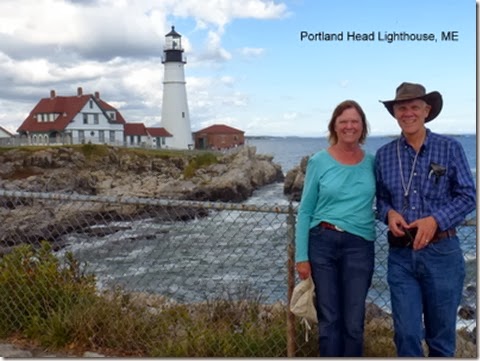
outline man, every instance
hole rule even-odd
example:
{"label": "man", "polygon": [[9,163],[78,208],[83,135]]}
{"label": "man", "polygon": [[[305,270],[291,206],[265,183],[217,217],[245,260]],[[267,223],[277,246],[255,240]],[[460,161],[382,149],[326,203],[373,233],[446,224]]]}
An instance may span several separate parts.
{"label": "man", "polygon": [[397,121],[402,131],[400,137],[378,149],[375,160],[377,209],[379,219],[388,225],[389,254],[388,259],[388,275],[395,332],[394,339],[398,356],[423,357],[422,340],[427,342],[430,357],[453,357],[455,352],[456,334],[456,314],[461,298],[465,273],[465,263],[455,229],[476,206],[476,193],[474,181],[462,146],[455,139],[431,132],[424,124],[439,116],[443,103],[441,94],[435,91],[427,93],[423,85],[403,82],[396,90],[395,99],[382,102],[389,112]]}

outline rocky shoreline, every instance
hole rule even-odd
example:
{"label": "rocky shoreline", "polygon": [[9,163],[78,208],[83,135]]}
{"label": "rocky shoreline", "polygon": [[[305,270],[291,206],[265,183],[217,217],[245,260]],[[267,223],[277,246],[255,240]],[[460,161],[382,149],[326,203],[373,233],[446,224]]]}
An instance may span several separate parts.
{"label": "rocky shoreline", "polygon": [[[273,162],[273,156],[256,154],[256,147],[241,147],[231,150],[227,153],[211,153],[215,160],[210,165],[191,167],[203,153],[187,152],[172,152],[166,153],[108,146],[85,145],[78,147],[40,147],[36,149],[14,148],[0,153],[0,189],[39,192],[53,192],[95,195],[107,195],[182,199],[206,201],[241,202],[251,196],[254,190],[264,185],[276,182],[283,182],[284,178],[281,166]],[[189,167],[193,170],[187,175],[185,170]]]}
{"label": "rocky shoreline", "polygon": [[[16,148],[0,152],[0,190],[96,196],[146,198],[203,201],[240,202],[249,198],[255,190],[265,185],[285,180],[281,166],[273,162],[273,156],[257,155],[255,147],[241,147],[226,153],[206,154],[215,160],[204,166],[198,162],[205,153],[185,152],[157,152],[107,146],[86,145],[79,147],[60,147]],[[0,254],[8,253],[13,247],[21,243],[35,244],[45,239],[53,244],[63,234],[74,231],[72,225],[81,230],[84,224],[92,225],[97,221],[130,219],[134,216],[153,214],[162,219],[183,220],[206,216],[209,211],[199,208],[175,207],[175,212],[170,212],[168,207],[122,206],[89,202],[86,208],[80,202],[74,207],[64,202],[51,203],[25,198],[4,198],[0,207],[0,216],[4,221],[0,233]]]}
{"label": "rocky shoreline", "polygon": [[[17,191],[122,197],[175,199],[180,200],[238,202],[248,199],[256,189],[268,184],[284,181],[284,194],[294,201],[300,200],[308,157],[304,157],[299,164],[284,177],[281,167],[273,162],[273,156],[256,154],[255,147],[241,147],[227,154],[217,153],[215,163],[194,168],[190,175],[186,177],[186,170],[195,160],[195,154],[181,153],[158,156],[107,146],[97,146],[90,148],[86,150],[78,147],[56,147],[32,149],[15,148],[0,153],[0,190]],[[35,244],[47,238],[54,246],[54,250],[63,246],[55,241],[64,234],[74,231],[72,224],[79,229],[97,222],[131,219],[133,215],[146,217],[150,213],[164,220],[187,220],[208,215],[208,210],[200,208],[176,207],[174,213],[167,207],[122,207],[89,202],[86,207],[76,207],[60,202],[54,206],[37,200],[22,198],[4,198],[0,199],[0,216],[3,222],[0,232],[0,255],[10,252],[13,247],[21,243]],[[476,308],[463,304],[458,315],[464,320],[476,318]],[[476,330],[469,333],[470,342],[476,344]],[[476,295],[476,285],[470,285],[465,291]]]}

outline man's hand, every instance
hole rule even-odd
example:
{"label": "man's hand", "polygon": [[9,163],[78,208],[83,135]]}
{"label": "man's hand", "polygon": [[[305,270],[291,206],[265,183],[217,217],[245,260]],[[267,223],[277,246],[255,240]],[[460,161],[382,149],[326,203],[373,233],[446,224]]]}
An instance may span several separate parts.
{"label": "man's hand", "polygon": [[424,218],[419,219],[409,224],[408,228],[418,228],[418,230],[414,241],[413,248],[414,250],[418,250],[426,247],[433,238],[437,230],[438,226],[436,221],[433,216],[429,216]]}
{"label": "man's hand", "polygon": [[396,211],[392,209],[388,211],[388,225],[389,229],[393,234],[393,235],[397,237],[404,236],[405,234],[404,230],[402,229],[409,228],[410,228],[401,214]]}

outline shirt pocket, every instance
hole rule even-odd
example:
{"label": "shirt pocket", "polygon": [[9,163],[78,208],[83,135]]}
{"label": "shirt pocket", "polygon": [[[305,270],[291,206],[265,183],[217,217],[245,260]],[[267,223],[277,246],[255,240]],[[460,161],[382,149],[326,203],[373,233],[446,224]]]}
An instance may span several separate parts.
{"label": "shirt pocket", "polygon": [[448,191],[449,187],[448,176],[447,177],[448,172],[444,172],[446,173],[440,176],[437,176],[433,173],[427,177],[425,184],[425,198],[432,200],[439,200],[443,199],[445,200],[448,196]]}

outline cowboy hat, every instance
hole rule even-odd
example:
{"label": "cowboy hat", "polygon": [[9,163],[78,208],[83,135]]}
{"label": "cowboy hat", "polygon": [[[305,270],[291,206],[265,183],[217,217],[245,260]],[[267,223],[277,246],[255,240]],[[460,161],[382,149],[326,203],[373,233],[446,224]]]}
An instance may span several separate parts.
{"label": "cowboy hat", "polygon": [[393,105],[398,102],[417,99],[421,99],[425,101],[431,108],[429,113],[424,122],[429,122],[438,116],[442,108],[443,102],[441,94],[437,91],[426,93],[425,87],[423,85],[419,84],[405,82],[397,87],[395,99],[386,101],[381,101],[387,109],[392,116],[394,116]]}

